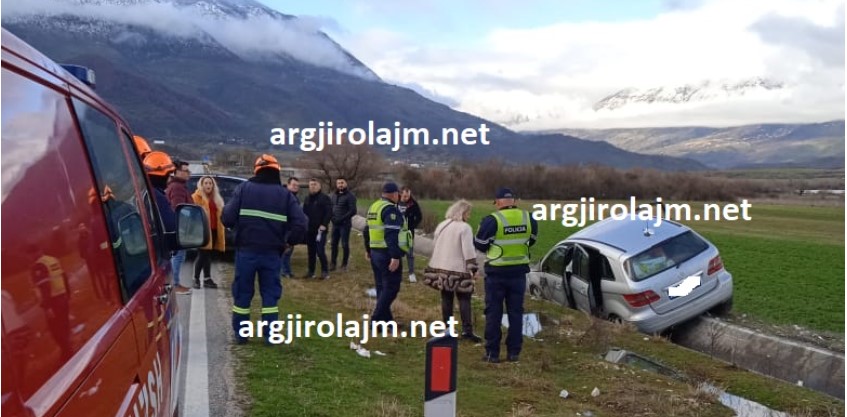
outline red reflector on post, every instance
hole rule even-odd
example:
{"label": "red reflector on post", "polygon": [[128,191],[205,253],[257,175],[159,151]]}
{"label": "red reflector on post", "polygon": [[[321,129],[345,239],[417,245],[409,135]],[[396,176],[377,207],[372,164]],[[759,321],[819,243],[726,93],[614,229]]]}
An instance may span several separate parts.
{"label": "red reflector on post", "polygon": [[430,390],[434,393],[451,391],[452,369],[452,348],[448,347],[432,347],[431,375],[431,381]]}

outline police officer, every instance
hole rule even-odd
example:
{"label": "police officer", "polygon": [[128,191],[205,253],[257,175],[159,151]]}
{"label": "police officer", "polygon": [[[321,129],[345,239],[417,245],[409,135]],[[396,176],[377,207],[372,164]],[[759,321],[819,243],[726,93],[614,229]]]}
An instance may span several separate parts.
{"label": "police officer", "polygon": [[393,321],[393,316],[391,312],[391,305],[399,292],[402,279],[402,267],[401,260],[410,249],[409,231],[404,217],[397,206],[400,197],[398,186],[392,182],[387,182],[382,189],[382,198],[374,202],[370,207],[367,214],[367,223],[363,234],[365,242],[366,256],[370,260],[373,271],[377,294],[377,301],[371,320],[376,321]]}
{"label": "police officer", "polygon": [[523,304],[526,287],[526,275],[529,271],[529,247],[535,244],[537,236],[537,223],[527,211],[517,208],[513,192],[507,188],[500,188],[495,195],[495,204],[498,210],[482,219],[473,245],[480,251],[486,253],[485,278],[486,353],[482,360],[498,364],[499,360],[501,333],[501,325],[504,301],[507,310],[509,325],[506,341],[507,361],[518,362],[522,347]]}
{"label": "police officer", "polygon": [[288,245],[302,239],[306,229],[307,221],[297,199],[281,184],[279,162],[272,156],[264,153],[254,164],[254,176],[236,187],[230,200],[224,206],[221,219],[224,226],[235,229],[235,276],[232,288],[234,304],[232,322],[236,342],[240,344],[246,343],[247,339],[239,335],[242,321],[250,321],[250,306],[254,292],[255,278],[258,273],[260,295],[262,299],[262,321],[278,321],[279,310],[278,303],[282,293],[282,285],[280,281],[281,257]]}

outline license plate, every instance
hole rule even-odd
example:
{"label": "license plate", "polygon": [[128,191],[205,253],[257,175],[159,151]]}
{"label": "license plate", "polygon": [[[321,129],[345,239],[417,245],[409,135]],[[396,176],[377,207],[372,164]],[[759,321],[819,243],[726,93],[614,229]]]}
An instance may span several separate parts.
{"label": "license plate", "polygon": [[667,288],[669,299],[673,299],[689,295],[692,291],[701,285],[701,280],[702,272],[698,272],[698,273],[691,275],[674,285]]}

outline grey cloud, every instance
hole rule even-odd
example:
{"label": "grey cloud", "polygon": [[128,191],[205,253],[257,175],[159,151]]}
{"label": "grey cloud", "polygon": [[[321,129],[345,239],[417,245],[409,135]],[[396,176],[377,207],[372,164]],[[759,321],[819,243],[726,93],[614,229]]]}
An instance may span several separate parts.
{"label": "grey cloud", "polygon": [[773,14],[767,15],[752,25],[751,29],[761,37],[763,41],[773,44],[798,49],[827,66],[834,67],[843,67],[845,58],[845,28],[844,9],[842,6],[837,13],[837,23],[831,27],[818,26],[807,20],[800,18],[790,18]]}
{"label": "grey cloud", "polygon": [[[246,18],[235,18],[204,14],[202,9],[190,6],[181,7],[171,3],[147,2],[127,5],[109,4],[74,4],[66,1],[46,0],[19,0],[3,2],[3,19],[24,19],[36,16],[51,16],[69,15],[83,18],[100,19],[119,24],[132,25],[152,29],[160,33],[177,37],[202,39],[210,37],[234,53],[247,59],[258,58],[264,55],[286,54],[301,61],[318,66],[326,67],[369,79],[376,79],[375,75],[366,68],[352,64],[349,56],[320,31],[320,27],[331,22],[312,18],[283,20],[265,16],[254,16]],[[139,41],[131,34],[120,34],[115,41]]]}

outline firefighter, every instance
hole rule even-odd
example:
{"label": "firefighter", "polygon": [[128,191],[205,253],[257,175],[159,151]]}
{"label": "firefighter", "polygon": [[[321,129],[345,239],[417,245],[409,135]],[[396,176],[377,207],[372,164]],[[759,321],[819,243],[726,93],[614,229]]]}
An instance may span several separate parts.
{"label": "firefighter", "polygon": [[482,361],[499,363],[500,342],[502,337],[501,326],[504,302],[507,310],[509,324],[506,342],[508,362],[518,362],[522,346],[523,305],[526,286],[526,275],[529,271],[529,247],[533,245],[537,238],[537,223],[527,211],[517,208],[514,193],[509,188],[500,188],[495,195],[495,205],[498,210],[482,219],[474,243],[476,250],[486,253],[485,274],[485,306],[486,326],[485,331],[486,353]]}
{"label": "firefighter", "polygon": [[133,138],[134,145],[137,153],[143,162],[144,159],[152,150],[145,138],[141,136],[135,135]]}
{"label": "firefighter", "polygon": [[307,221],[298,200],[281,184],[279,162],[272,156],[264,153],[254,163],[254,176],[236,187],[231,198],[223,208],[222,221],[224,226],[235,230],[235,274],[232,290],[234,299],[232,322],[236,343],[243,344],[249,340],[239,334],[242,322],[250,320],[250,306],[254,292],[255,279],[258,273],[259,289],[262,300],[262,321],[278,321],[279,311],[278,302],[283,292],[280,278],[281,258],[288,246],[303,239],[307,226]]}
{"label": "firefighter", "polygon": [[169,155],[160,151],[153,151],[146,154],[143,161],[144,168],[154,188],[154,194],[155,200],[164,229],[166,240],[169,249],[168,256],[168,260],[170,257],[170,252],[176,249],[176,216],[171,206],[166,194],[167,183],[171,173],[175,171],[175,166]]}

